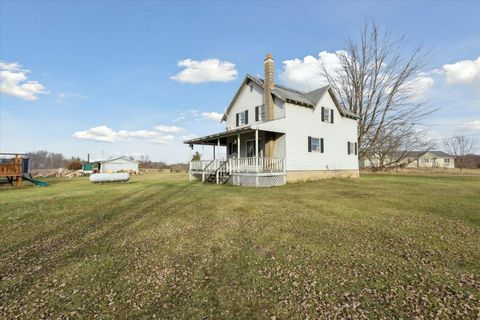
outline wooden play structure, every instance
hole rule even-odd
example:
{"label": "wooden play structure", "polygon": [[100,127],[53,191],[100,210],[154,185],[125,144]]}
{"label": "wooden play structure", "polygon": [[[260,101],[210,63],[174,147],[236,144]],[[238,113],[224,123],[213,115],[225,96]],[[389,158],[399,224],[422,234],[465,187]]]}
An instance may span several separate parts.
{"label": "wooden play structure", "polygon": [[30,166],[30,159],[29,155],[25,154],[11,153],[0,153],[0,178],[5,177],[12,186],[16,182],[17,187],[21,188],[23,184],[23,180],[26,180],[40,186],[45,186],[49,185],[45,182],[33,179],[29,172]]}

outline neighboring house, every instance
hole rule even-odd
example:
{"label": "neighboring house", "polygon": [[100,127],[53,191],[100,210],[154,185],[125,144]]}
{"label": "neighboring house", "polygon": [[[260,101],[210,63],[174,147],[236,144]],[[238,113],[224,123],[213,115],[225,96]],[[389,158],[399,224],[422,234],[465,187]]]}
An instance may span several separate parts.
{"label": "neighboring house", "polygon": [[116,158],[102,161],[99,161],[100,165],[100,172],[104,173],[111,172],[128,171],[135,172],[139,172],[139,164],[137,161],[130,159],[126,157],[120,157]]}
{"label": "neighboring house", "polygon": [[[399,167],[412,168],[455,168],[455,158],[451,155],[442,151],[413,151],[409,152],[408,156],[401,160],[398,164]],[[365,168],[378,166],[378,158],[372,158],[372,159],[361,160],[361,166]],[[385,163],[389,162],[388,158]]]}
{"label": "neighboring house", "polygon": [[193,145],[213,145],[215,158],[215,146],[226,147],[226,159],[214,159],[190,162],[189,169],[190,177],[218,183],[226,183],[261,187],[284,184],[288,181],[311,180],[335,176],[358,177],[357,116],[339,105],[331,88],[327,86],[306,93],[274,84],[274,60],[268,54],[264,64],[265,80],[247,74],[221,120],[226,122],[228,128],[223,132],[185,141],[193,150]]}

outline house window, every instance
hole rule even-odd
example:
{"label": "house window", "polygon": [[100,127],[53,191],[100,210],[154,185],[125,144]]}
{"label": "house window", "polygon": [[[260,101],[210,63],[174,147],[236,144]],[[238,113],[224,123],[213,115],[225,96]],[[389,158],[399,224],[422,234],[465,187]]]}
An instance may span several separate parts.
{"label": "house window", "polygon": [[427,158],[423,158],[422,161],[424,163],[429,163],[429,159]]}
{"label": "house window", "polygon": [[333,109],[322,107],[322,121],[325,122],[331,123],[335,122],[333,120],[334,115],[333,114]]}
{"label": "house window", "polygon": [[311,152],[316,152],[323,153],[324,151],[324,140],[325,139],[321,138],[308,137],[308,151]]}
{"label": "house window", "polygon": [[255,107],[255,121],[265,121],[265,107],[264,105],[260,105],[260,106]]}
{"label": "house window", "polygon": [[242,112],[236,114],[236,123],[237,127],[239,126],[248,124],[248,110],[246,110]]}
{"label": "house window", "polygon": [[350,155],[357,155],[357,143],[355,142],[347,142],[347,153]]}
{"label": "house window", "polygon": [[444,158],[444,163],[450,164],[448,163],[450,163],[450,159],[448,158]]}

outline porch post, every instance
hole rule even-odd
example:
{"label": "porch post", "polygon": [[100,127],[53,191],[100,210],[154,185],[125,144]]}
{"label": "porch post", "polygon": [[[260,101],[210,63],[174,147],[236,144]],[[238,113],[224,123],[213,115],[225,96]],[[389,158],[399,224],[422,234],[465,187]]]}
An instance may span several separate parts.
{"label": "porch post", "polygon": [[258,166],[259,162],[258,153],[258,129],[256,129],[255,132],[255,155],[256,161],[255,159],[256,163],[256,171],[258,174]]}
{"label": "porch post", "polygon": [[217,153],[220,149],[220,138],[218,138],[217,141],[218,148],[217,149]]}
{"label": "porch post", "polygon": [[239,132],[237,135],[237,158],[240,158],[241,147],[240,134]]}
{"label": "porch post", "polygon": [[189,165],[189,181],[192,181],[191,167],[192,161],[192,153],[193,145],[189,145],[189,157],[188,161]]}
{"label": "porch post", "polygon": [[213,159],[215,160],[216,159],[215,155],[216,155],[215,145],[213,145]]}

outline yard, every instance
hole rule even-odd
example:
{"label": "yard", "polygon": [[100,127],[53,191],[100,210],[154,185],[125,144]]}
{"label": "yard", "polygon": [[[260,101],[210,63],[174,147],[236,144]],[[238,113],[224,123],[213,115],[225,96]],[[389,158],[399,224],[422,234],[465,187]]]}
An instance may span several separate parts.
{"label": "yard", "polygon": [[295,184],[269,189],[258,189],[190,183],[184,174],[153,174],[134,177],[129,183],[93,185],[85,178],[67,179],[55,178],[47,180],[52,185],[45,188],[26,186],[22,191],[0,185],[0,319],[105,318],[247,319],[361,318],[424,317],[471,319],[480,317],[480,177],[392,175],[366,175],[358,179],[339,179]]}

